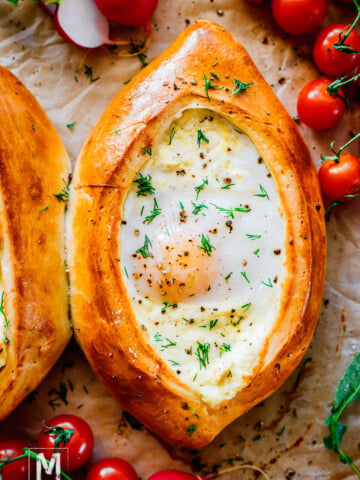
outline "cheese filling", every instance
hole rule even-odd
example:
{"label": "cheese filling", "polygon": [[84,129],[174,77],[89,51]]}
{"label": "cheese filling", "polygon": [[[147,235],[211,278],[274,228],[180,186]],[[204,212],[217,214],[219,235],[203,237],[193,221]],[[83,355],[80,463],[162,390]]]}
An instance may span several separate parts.
{"label": "cheese filling", "polygon": [[199,394],[206,403],[213,404],[233,397],[238,389],[248,384],[259,362],[259,357],[278,317],[285,256],[284,246],[285,228],[276,186],[266,165],[248,136],[236,129],[229,121],[210,110],[199,108],[190,108],[181,114],[152,146],[144,145],[139,153],[144,159],[143,168],[135,176],[124,205],[123,220],[120,232],[120,265],[132,307],[145,339],[181,381]]}

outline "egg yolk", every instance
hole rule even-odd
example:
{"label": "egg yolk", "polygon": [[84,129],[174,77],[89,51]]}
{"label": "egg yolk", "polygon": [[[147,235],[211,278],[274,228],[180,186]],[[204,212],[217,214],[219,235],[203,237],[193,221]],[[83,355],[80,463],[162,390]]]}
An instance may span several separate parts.
{"label": "egg yolk", "polygon": [[210,291],[217,276],[215,267],[216,261],[216,252],[214,248],[208,254],[202,249],[201,236],[194,235],[187,238],[177,238],[176,242],[169,237],[158,239],[152,243],[153,247],[153,258],[149,257],[145,259],[139,257],[139,265],[141,273],[134,273],[138,290],[143,296],[174,304],[182,302],[187,298]]}

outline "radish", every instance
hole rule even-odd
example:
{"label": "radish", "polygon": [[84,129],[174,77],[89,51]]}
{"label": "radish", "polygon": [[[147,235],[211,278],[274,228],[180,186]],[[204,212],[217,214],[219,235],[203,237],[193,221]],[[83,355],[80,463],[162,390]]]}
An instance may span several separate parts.
{"label": "radish", "polygon": [[100,10],[108,19],[120,24],[128,26],[144,27],[149,30],[150,21],[158,4],[158,0],[94,0]]}
{"label": "radish", "polygon": [[62,0],[54,16],[54,23],[57,30],[63,38],[80,47],[85,48],[96,48],[105,44],[111,44],[109,37],[109,31],[110,27],[108,19],[100,12],[93,0]]}
{"label": "radish", "polygon": [[57,4],[53,3],[47,3],[46,0],[38,0],[39,5],[49,14],[52,16],[54,16],[57,9]]}

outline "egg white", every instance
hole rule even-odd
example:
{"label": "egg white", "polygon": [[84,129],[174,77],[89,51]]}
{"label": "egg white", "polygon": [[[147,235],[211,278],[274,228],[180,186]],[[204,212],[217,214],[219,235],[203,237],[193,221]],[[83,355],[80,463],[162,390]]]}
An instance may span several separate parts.
{"label": "egg white", "polygon": [[[238,389],[247,383],[258,362],[259,354],[277,319],[280,303],[282,278],[285,273],[284,260],[285,225],[281,213],[281,203],[271,174],[249,137],[237,129],[226,119],[208,109],[190,108],[183,112],[151,146],[143,146],[144,166],[135,176],[124,205],[123,220],[120,232],[120,264],[134,313],[147,341],[183,383],[187,384],[207,402],[213,404],[233,397]],[[153,188],[139,196],[139,180],[146,179]]]}

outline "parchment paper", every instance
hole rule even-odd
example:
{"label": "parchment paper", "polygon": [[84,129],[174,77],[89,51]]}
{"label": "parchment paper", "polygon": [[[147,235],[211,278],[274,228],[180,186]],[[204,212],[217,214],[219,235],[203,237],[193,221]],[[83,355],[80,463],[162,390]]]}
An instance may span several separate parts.
{"label": "parchment paper", "polygon": [[[0,428],[0,437],[15,436],[24,439],[33,445],[43,422],[56,414],[70,412],[83,416],[94,428],[96,445],[91,462],[107,456],[120,456],[131,462],[143,479],[159,469],[172,468],[209,470],[216,464],[229,465],[233,457],[262,466],[272,479],[329,479],[334,480],[354,478],[349,467],[342,465],[335,454],[324,449],[322,438],[328,433],[323,421],[329,412],[337,382],[348,364],[360,350],[360,268],[360,227],[359,202],[354,202],[335,213],[328,227],[329,256],[323,306],[317,332],[301,366],[277,393],[229,426],[211,445],[198,452],[163,446],[158,440],[130,418],[123,415],[121,407],[113,400],[91,370],[77,346],[72,342],[54,369],[35,393],[16,410]],[[36,96],[56,126],[73,161],[94,124],[113,96],[139,71],[141,64],[138,58],[123,59],[101,48],[91,53],[64,42],[54,29],[51,19],[31,0],[24,0],[15,8],[4,0],[0,0],[0,62],[18,76]],[[296,116],[296,99],[301,86],[318,75],[311,59],[312,38],[290,39],[276,27],[267,8],[249,5],[243,0],[160,0],[154,20],[154,38],[147,53],[149,61],[169,45],[187,24],[201,18],[209,18],[221,23],[246,47],[263,74],[292,116]],[[304,126],[299,127],[313,155],[314,162],[318,162],[320,153],[328,153],[330,140],[336,139],[340,145],[350,138],[349,131],[359,131],[360,107],[353,102],[349,112],[337,130],[317,134]],[[360,401],[343,418],[350,428],[344,441],[344,450],[360,463]],[[329,12],[324,24],[350,20],[352,9],[329,1]],[[93,83],[84,74],[84,63],[93,68],[93,78],[101,77]],[[254,478],[253,474],[238,472],[232,478]],[[359,155],[359,143],[351,149]],[[75,121],[72,132],[65,126]],[[61,381],[67,385],[61,390]]]}

